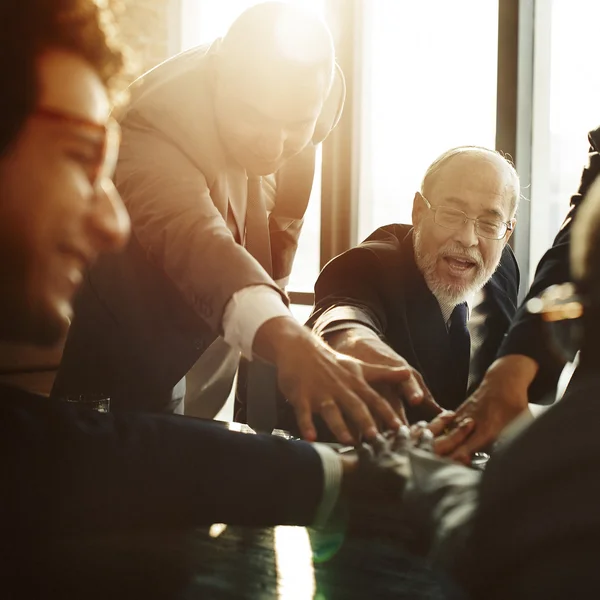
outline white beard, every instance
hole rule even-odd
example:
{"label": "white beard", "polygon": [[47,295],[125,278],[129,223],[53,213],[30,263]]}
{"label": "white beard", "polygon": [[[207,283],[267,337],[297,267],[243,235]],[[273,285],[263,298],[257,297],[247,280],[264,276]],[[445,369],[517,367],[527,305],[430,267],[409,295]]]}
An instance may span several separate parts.
{"label": "white beard", "polygon": [[[455,242],[450,242],[439,250],[437,255],[426,254],[423,250],[422,238],[420,228],[415,227],[413,234],[415,258],[416,263],[423,276],[428,287],[441,304],[454,305],[462,303],[470,296],[481,290],[493,275],[498,265],[498,262],[491,268],[486,268],[482,257],[479,251],[473,248],[465,248]],[[450,282],[441,280],[436,271],[438,260],[447,255],[461,255],[475,263],[476,273],[470,283]]]}

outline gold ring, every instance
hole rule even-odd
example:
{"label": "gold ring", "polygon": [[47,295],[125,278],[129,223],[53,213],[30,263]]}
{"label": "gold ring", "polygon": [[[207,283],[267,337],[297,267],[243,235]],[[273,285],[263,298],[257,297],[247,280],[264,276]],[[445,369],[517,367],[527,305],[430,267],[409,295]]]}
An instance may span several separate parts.
{"label": "gold ring", "polygon": [[336,405],[335,401],[332,399],[331,398],[324,400],[320,405],[320,409],[322,409],[328,407],[332,405]]}

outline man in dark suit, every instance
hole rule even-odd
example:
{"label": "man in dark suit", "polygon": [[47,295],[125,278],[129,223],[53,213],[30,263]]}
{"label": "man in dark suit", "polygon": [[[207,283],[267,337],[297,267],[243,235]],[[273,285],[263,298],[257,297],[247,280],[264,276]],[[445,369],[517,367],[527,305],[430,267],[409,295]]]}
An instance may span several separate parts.
{"label": "man in dark suit", "polygon": [[562,399],[534,421],[524,415],[492,457],[483,475],[457,464],[414,450],[411,457],[412,474],[402,510],[427,547],[430,555],[441,567],[451,570],[471,593],[472,598],[521,600],[584,597],[594,594],[600,583],[597,559],[600,540],[600,444],[598,434],[600,419],[600,345],[600,184],[598,180],[589,190],[572,229],[570,270],[579,295],[574,297],[570,292],[558,304],[549,302],[543,297],[541,314],[546,328],[556,327],[558,317],[571,320],[583,311],[582,323],[578,329],[582,337],[569,342],[581,348],[580,363]]}
{"label": "man in dark suit", "polygon": [[[2,385],[0,389],[0,531],[3,571],[20,543],[28,549],[47,536],[140,528],[185,527],[216,522],[260,525],[284,523],[311,524],[329,515],[339,496],[342,482],[360,490],[362,480],[354,459],[339,457],[331,448],[267,436],[241,435],[195,419],[169,415],[127,414],[102,414]],[[0,340],[50,345],[63,333],[72,312],[72,299],[86,268],[101,252],[121,249],[129,233],[128,215],[111,180],[118,149],[118,124],[108,116],[111,108],[107,92],[117,91],[124,57],[103,31],[109,15],[90,0],[7,0],[0,4],[0,72],[11,85],[0,98],[0,328]]]}
{"label": "man in dark suit", "polygon": [[[512,165],[498,153],[483,148],[461,147],[446,152],[429,167],[413,205],[413,225],[392,225],[380,228],[358,246],[333,259],[321,273],[315,287],[315,309],[309,321],[314,331],[337,350],[372,363],[411,367],[417,380],[421,376],[434,399],[445,409],[455,409],[476,386],[494,357],[516,309],[519,276],[517,264],[507,242],[514,227],[519,194],[519,179]],[[420,393],[407,382],[404,386],[409,421],[432,418],[431,405],[410,406],[410,401]],[[466,322],[454,319],[461,306],[466,309]]]}
{"label": "man in dark suit", "polygon": [[569,212],[552,246],[541,259],[529,292],[515,316],[506,337],[500,347],[497,358],[486,373],[480,386],[457,411],[457,421],[472,417],[476,425],[471,435],[461,446],[445,446],[447,452],[465,462],[473,452],[491,444],[509,423],[522,413],[528,411],[528,402],[549,403],[554,399],[558,379],[566,360],[554,352],[543,341],[540,316],[529,312],[526,307],[529,300],[537,296],[545,289],[553,285],[571,281],[571,272],[569,264],[569,251],[571,243],[571,230],[581,206],[590,187],[600,172],[600,128],[587,134],[590,143],[588,164],[583,170],[579,189],[571,198]]}
{"label": "man in dark suit", "polygon": [[179,55],[148,72],[132,89],[132,101],[122,117],[123,144],[116,172],[116,183],[131,216],[133,236],[123,254],[102,258],[86,280],[78,303],[53,391],[54,396],[100,391],[110,396],[113,410],[180,411],[185,389],[185,375],[205,352],[211,367],[199,370],[209,378],[216,372],[229,386],[217,386],[225,402],[241,352],[247,358],[268,361],[277,367],[279,385],[293,406],[304,438],[315,440],[312,412],[321,413],[342,442],[352,442],[344,418],[356,423],[361,432],[373,436],[376,431],[371,411],[390,427],[399,426],[393,410],[366,382],[373,374],[358,361],[342,361],[292,318],[284,288],[291,269],[314,172],[315,145],[321,142],[339,119],[344,97],[343,78],[335,65],[332,38],[323,22],[294,6],[274,1],[252,7],[235,21],[223,39]]}

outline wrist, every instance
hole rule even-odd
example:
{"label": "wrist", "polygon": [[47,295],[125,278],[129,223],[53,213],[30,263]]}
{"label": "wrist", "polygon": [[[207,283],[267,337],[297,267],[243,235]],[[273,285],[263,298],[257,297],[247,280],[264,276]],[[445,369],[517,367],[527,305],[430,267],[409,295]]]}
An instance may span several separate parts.
{"label": "wrist", "polygon": [[291,316],[282,316],[267,320],[257,331],[253,343],[253,353],[258,356],[276,365],[280,359],[289,351],[290,344],[297,344],[306,341],[310,341],[311,334]]}
{"label": "wrist", "polygon": [[515,354],[504,356],[496,360],[489,368],[484,378],[486,384],[499,388],[508,388],[512,390],[511,397],[519,397],[525,395],[530,385],[534,379],[539,369],[538,363],[528,356]]}

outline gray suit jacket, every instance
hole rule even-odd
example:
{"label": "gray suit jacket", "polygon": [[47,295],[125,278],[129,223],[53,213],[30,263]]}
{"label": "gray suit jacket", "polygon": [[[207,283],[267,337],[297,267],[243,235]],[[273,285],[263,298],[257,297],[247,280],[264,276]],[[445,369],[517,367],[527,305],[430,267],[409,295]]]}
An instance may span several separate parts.
{"label": "gray suit jacket", "polygon": [[[184,396],[182,387],[172,395],[171,391],[220,333],[225,306],[235,292],[250,285],[267,285],[286,296],[252,256],[242,246],[232,231],[243,232],[245,216],[235,209],[246,204],[247,180],[245,171],[227,156],[216,129],[213,98],[214,56],[218,44],[185,52],[153,69],[132,86],[131,103],[121,116],[123,139],[115,180],[132,220],[133,236],[127,249],[122,254],[103,257],[91,271],[76,303],[75,314],[53,390],[53,396],[98,391],[111,395],[111,409],[173,410]],[[274,280],[289,276],[314,175],[315,147],[311,144],[276,174],[277,187],[275,207],[269,218]]]}

